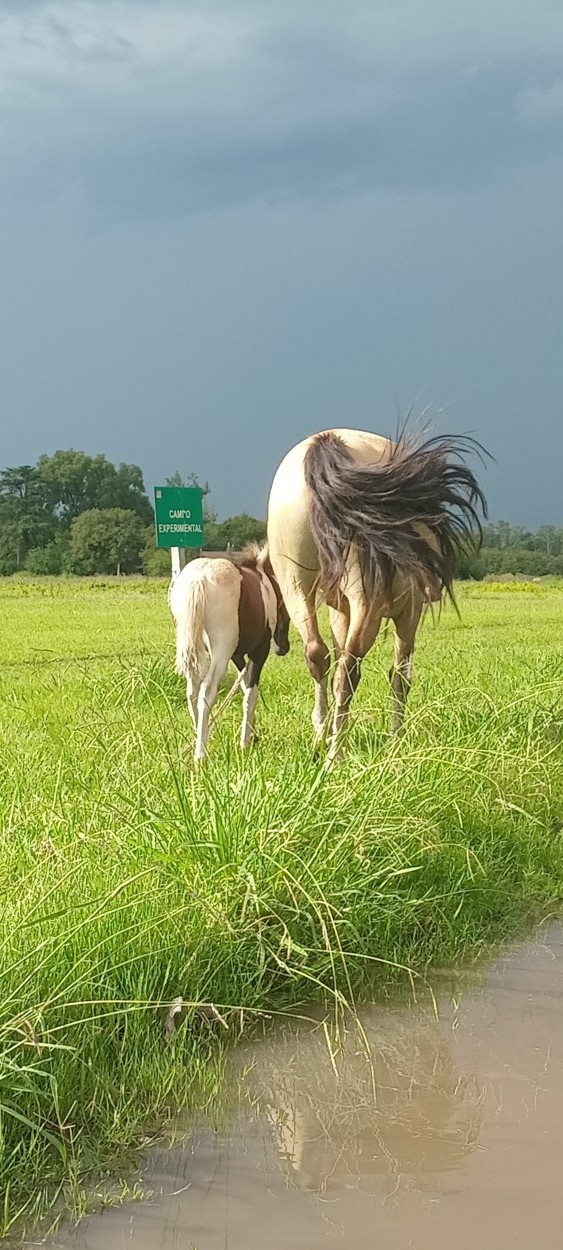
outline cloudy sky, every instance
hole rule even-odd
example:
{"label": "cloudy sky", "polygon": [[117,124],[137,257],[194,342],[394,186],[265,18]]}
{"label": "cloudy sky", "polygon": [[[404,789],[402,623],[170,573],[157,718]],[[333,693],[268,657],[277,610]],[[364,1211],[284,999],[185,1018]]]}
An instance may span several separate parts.
{"label": "cloudy sky", "polygon": [[563,522],[563,4],[555,0],[129,0],[0,1],[1,465],[31,462],[42,452],[70,446],[141,464],[149,489],[177,468],[209,478],[220,514],[244,510],[263,515],[270,479],[284,451],[309,432],[339,424],[393,433],[399,412],[431,410],[441,431],[474,431],[498,460],[485,474],[492,514],[530,525]]}

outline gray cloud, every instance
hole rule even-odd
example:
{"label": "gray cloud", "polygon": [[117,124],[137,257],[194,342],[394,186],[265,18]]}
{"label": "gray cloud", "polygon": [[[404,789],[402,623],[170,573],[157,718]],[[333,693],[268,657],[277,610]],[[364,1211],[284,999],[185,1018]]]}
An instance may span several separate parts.
{"label": "gray cloud", "polygon": [[559,78],[545,86],[537,86],[524,89],[519,95],[519,116],[523,122],[539,128],[549,127],[557,128],[560,136],[563,129],[563,79]]}
{"label": "gray cloud", "polygon": [[562,100],[563,10],[544,0],[237,0],[104,0],[50,3],[0,0],[0,191],[2,290],[0,329],[3,464],[33,460],[42,451],[71,445],[142,463],[149,486],[179,466],[210,477],[219,509],[263,511],[271,472],[288,445],[315,429],[345,423],[392,433],[398,408],[429,403],[442,413],[442,429],[474,429],[499,460],[486,476],[493,511],[527,523],[562,522],[560,485],[562,396],[560,357],[563,167]]}
{"label": "gray cloud", "polygon": [[545,0],[520,2],[515,22],[513,2],[451,4],[443,0],[331,3],[293,2],[184,4],[166,0],[157,5],[136,0],[103,0],[94,4],[64,1],[57,4],[6,5],[0,10],[1,152],[14,194],[27,199],[31,180],[35,196],[56,202],[78,196],[96,211],[174,214],[255,197],[341,194],[355,184],[368,188],[445,185],[494,176],[498,168],[551,148],[560,138],[552,126],[531,127],[529,121],[556,113],[561,90],[553,80],[563,52],[563,17]]}

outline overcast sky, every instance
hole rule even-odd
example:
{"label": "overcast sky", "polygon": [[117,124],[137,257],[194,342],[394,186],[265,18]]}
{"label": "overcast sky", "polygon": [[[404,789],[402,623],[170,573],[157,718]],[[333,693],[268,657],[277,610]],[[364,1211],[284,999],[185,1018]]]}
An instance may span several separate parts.
{"label": "overcast sky", "polygon": [[558,0],[155,0],[98,0],[94,3],[0,0],[1,465],[33,462],[40,453],[70,446],[141,464],[149,490],[177,468],[208,478],[221,515],[243,510],[262,515],[272,474],[287,448],[314,430],[342,424],[393,434],[399,411],[432,409],[442,432],[473,431],[498,459],[484,476],[492,514],[530,525],[563,522],[563,4]]}

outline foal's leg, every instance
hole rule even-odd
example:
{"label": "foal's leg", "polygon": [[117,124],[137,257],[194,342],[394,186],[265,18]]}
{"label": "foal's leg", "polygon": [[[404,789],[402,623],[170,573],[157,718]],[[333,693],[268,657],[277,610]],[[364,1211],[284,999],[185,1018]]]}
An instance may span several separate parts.
{"label": "foal's leg", "polygon": [[197,731],[198,715],[198,697],[201,684],[201,677],[194,673],[189,672],[187,676],[187,699],[188,709],[196,731]]}
{"label": "foal's leg", "polygon": [[335,705],[327,761],[328,767],[343,757],[343,742],[348,723],[350,704],[360,679],[361,671],[361,662],[375,641],[383,618],[383,614],[380,606],[368,610],[365,604],[360,610],[360,605],[352,603],[350,624],[343,648],[337,663],[333,685]]}
{"label": "foal's leg", "polygon": [[270,650],[270,636],[268,632],[262,644],[251,655],[242,682],[244,694],[243,709],[243,720],[241,732],[240,745],[243,750],[249,748],[256,739],[254,724],[255,710],[258,699],[259,683],[261,672]]}
{"label": "foal's leg", "polygon": [[211,708],[216,698],[219,686],[225,675],[233,649],[232,638],[215,645],[212,650],[210,666],[200,688],[198,698],[198,712],[195,754],[196,762],[200,762],[206,754],[209,734],[209,717]]}
{"label": "foal's leg", "polygon": [[245,656],[238,652],[231,657],[231,658],[239,674],[240,687],[244,690],[245,678],[246,678],[247,662]]}
{"label": "foal's leg", "polygon": [[393,695],[393,707],[391,723],[391,734],[399,733],[403,723],[406,703],[412,680],[412,660],[415,638],[422,611],[423,601],[418,591],[413,591],[412,597],[401,612],[396,612],[393,617],[396,632],[393,665],[389,673],[389,677]]}

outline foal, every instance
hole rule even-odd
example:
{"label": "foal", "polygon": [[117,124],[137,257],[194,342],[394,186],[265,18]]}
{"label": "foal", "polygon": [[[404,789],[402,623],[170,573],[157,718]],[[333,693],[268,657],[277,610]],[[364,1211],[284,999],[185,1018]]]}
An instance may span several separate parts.
{"label": "foal", "polygon": [[289,617],[270,564],[267,548],[248,547],[240,562],[219,558],[199,558],[186,565],[171,587],[169,601],[176,626],[176,672],[187,679],[187,701],[196,731],[195,758],[198,763],[205,756],[209,734],[209,714],[230,659],[239,670],[244,694],[243,720],[240,740],[242,748],[250,747],[254,738],[254,719],[260,675],[272,643],[275,654],[286,655],[289,649]]}

